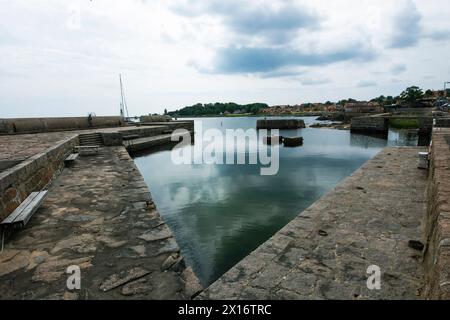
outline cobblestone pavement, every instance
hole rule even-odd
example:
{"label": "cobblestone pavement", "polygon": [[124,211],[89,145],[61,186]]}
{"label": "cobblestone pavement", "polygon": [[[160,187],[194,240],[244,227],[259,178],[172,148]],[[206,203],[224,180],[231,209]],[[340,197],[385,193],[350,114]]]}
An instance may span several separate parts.
{"label": "cobblestone pavement", "polygon": [[[423,225],[426,211],[425,192],[427,172],[417,168],[417,153],[424,150],[420,148],[386,148],[332,191],[298,216],[270,239],[245,258],[203,292],[198,298],[203,299],[416,299],[421,297],[423,285],[422,252],[409,246],[409,240],[423,241]],[[371,264],[381,267],[381,290],[369,290],[366,285],[368,275],[366,271]]]}
{"label": "cobblestone pavement", "polygon": [[[189,299],[201,290],[198,280],[190,267],[186,267],[178,246],[168,226],[163,222],[152,201],[142,177],[124,147],[103,147],[98,155],[78,158],[73,167],[65,168],[62,173],[52,184],[48,197],[24,229],[14,233],[7,243],[4,252],[0,254],[0,299]],[[67,266],[76,265],[81,268],[81,290],[67,290]]]}

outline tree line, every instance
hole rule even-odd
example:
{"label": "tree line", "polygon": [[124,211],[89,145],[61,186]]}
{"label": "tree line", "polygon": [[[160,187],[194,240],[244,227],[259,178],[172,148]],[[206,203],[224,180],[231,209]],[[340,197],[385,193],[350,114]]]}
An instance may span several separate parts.
{"label": "tree line", "polygon": [[[204,104],[200,103],[191,106],[187,106],[178,110],[169,112],[165,109],[164,114],[167,114],[173,117],[180,116],[180,117],[187,116],[191,116],[195,117],[200,116],[208,116],[238,113],[243,114],[260,114],[262,109],[268,108],[269,105],[262,103],[255,103],[242,105],[233,102],[223,103],[215,102],[217,103],[208,103]],[[387,96],[381,95],[378,97],[371,99],[370,101],[378,103],[383,106],[404,102],[409,103],[413,103],[421,99],[433,96],[433,90],[428,90],[424,91],[417,86],[412,86],[407,88],[397,96]],[[350,98],[348,99],[344,99],[337,102],[338,105],[344,105],[348,102],[358,102],[354,99]],[[327,101],[325,105],[332,105],[332,101]],[[447,89],[447,96],[450,96],[450,89]]]}
{"label": "tree line", "polygon": [[242,114],[257,114],[261,112],[259,110],[270,107],[264,103],[258,103],[246,104],[242,105],[233,102],[223,103],[215,102],[217,103],[209,103],[205,104],[199,103],[191,106],[187,106],[181,109],[174,111],[166,113],[171,116],[204,116],[226,114],[228,113],[232,114],[236,112]]}

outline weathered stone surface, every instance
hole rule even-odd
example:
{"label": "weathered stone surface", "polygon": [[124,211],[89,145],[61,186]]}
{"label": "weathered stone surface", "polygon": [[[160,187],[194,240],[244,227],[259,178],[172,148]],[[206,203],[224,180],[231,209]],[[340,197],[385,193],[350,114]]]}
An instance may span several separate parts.
{"label": "weathered stone surface", "polygon": [[187,298],[191,298],[203,290],[203,288],[191,267],[188,267],[183,271],[182,276],[185,283],[185,288],[184,290],[187,297]]}
{"label": "weathered stone surface", "polygon": [[163,227],[163,228],[151,230],[141,235],[139,238],[149,242],[154,241],[163,240],[172,237],[172,235],[171,231],[167,227]]}
{"label": "weathered stone surface", "polygon": [[1,277],[17,270],[24,268],[29,264],[30,254],[28,251],[22,250],[7,250],[0,254],[0,266],[1,264],[0,273],[0,277]]}
{"label": "weathered stone surface", "polygon": [[49,256],[48,252],[44,251],[33,251],[30,256],[30,260],[28,265],[27,270],[30,270],[34,268],[45,261]]}
{"label": "weathered stone surface", "polygon": [[74,265],[80,266],[80,269],[86,269],[92,267],[91,261],[93,257],[89,256],[90,257],[86,257],[75,259],[66,259],[59,257],[53,257],[47,261],[39,265],[33,275],[32,281],[37,282],[45,282],[50,283],[60,279],[61,276],[66,273],[68,267]]}
{"label": "weathered stone surface", "polygon": [[450,219],[450,176],[449,172],[450,152],[449,144],[450,138],[450,128],[434,128],[433,133],[430,160],[430,170],[427,189],[427,198],[428,202],[426,222],[426,231],[427,237],[424,250],[425,254],[424,259],[427,283],[424,294],[427,298],[436,299],[450,299],[450,278],[449,274],[450,266]]}
{"label": "weathered stone surface", "polygon": [[145,257],[146,255],[146,249],[144,245],[136,245],[138,246],[133,246],[129,248],[131,249],[135,252],[141,257]]}
{"label": "weathered stone surface", "polygon": [[99,288],[105,292],[116,288],[131,281],[142,277],[151,273],[152,272],[141,267],[135,267],[110,276],[102,282]]}
{"label": "weathered stone surface", "polygon": [[182,260],[182,258],[178,253],[174,253],[170,255],[169,256],[163,263],[161,267],[161,270],[164,271],[169,269],[173,266],[175,265]]}
{"label": "weathered stone surface", "polygon": [[51,250],[51,254],[55,254],[64,249],[69,249],[75,251],[79,253],[84,253],[95,252],[96,248],[94,244],[95,240],[94,236],[91,234],[82,234],[82,235],[71,237],[60,241],[56,243],[55,247]]}
{"label": "weathered stone surface", "polygon": [[[421,221],[425,218],[426,204],[424,195],[427,173],[417,168],[417,153],[424,148],[386,148],[334,189],[299,215],[271,238],[231,269],[199,295],[197,299],[399,299],[419,299],[424,285],[424,275],[419,252],[407,246],[410,239],[423,240]],[[382,275],[381,290],[369,290],[366,285],[368,275],[367,268],[371,265],[379,265]]]}
{"label": "weathered stone surface", "polygon": [[129,296],[133,296],[139,294],[145,294],[152,291],[153,287],[150,282],[146,279],[142,278],[135,281],[133,281],[123,286],[121,290],[122,295]]}
{"label": "weathered stone surface", "polygon": [[[70,168],[65,168],[49,187],[49,195],[24,229],[17,231],[6,244],[5,250],[0,256],[0,283],[0,299],[63,299],[66,291],[67,267],[71,265],[81,266],[82,290],[78,297],[65,295],[71,299],[124,299],[129,297],[133,299],[176,299],[189,298],[182,273],[186,268],[176,241],[170,230],[161,218],[153,202],[143,179],[124,147],[105,147],[100,149],[98,155],[90,157],[79,157]],[[125,273],[135,267],[144,268],[151,273],[138,279],[147,279],[146,283],[137,280],[135,275]],[[99,290],[100,286],[107,289],[118,284],[117,289]],[[139,238],[143,233],[148,241]],[[168,260],[169,256],[178,258]]]}

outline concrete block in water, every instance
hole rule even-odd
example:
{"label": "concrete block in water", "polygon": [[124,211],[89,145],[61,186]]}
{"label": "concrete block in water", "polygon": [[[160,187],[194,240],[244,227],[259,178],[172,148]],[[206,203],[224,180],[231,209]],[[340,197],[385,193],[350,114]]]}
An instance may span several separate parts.
{"label": "concrete block in water", "polygon": [[351,122],[351,126],[350,128],[352,132],[373,133],[377,133],[388,132],[389,126],[388,120],[384,117],[376,116],[367,116],[363,117],[358,117],[352,118]]}
{"label": "concrete block in water", "polygon": [[301,146],[303,143],[303,137],[285,137],[283,141],[285,147],[292,147]]}

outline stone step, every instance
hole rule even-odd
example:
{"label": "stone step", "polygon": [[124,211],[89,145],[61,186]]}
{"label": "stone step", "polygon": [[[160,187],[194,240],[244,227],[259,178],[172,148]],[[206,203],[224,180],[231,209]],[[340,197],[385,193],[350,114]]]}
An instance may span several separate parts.
{"label": "stone step", "polygon": [[102,146],[104,145],[103,140],[101,134],[97,133],[91,133],[89,134],[83,134],[79,135],[79,139],[80,143],[81,146],[92,145],[97,145]]}

